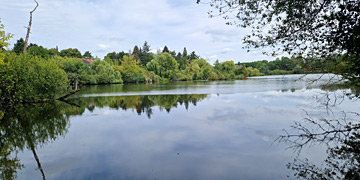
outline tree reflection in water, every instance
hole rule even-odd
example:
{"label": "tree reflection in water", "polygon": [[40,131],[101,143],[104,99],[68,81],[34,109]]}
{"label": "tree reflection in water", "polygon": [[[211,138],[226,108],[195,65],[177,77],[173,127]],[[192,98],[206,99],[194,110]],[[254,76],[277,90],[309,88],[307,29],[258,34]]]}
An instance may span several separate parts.
{"label": "tree reflection in water", "polygon": [[71,102],[80,106],[83,113],[87,108],[91,113],[96,107],[101,108],[105,107],[109,107],[116,110],[120,109],[124,110],[133,109],[139,114],[145,113],[150,119],[153,112],[152,107],[157,106],[161,109],[165,109],[167,112],[171,112],[171,108],[176,108],[180,105],[184,105],[187,110],[190,104],[195,105],[200,101],[206,98],[209,95],[203,94],[186,94],[184,95],[148,95],[126,96],[109,96],[91,97],[87,97],[75,98],[68,101],[72,101]]}
{"label": "tree reflection in water", "polygon": [[[334,118],[322,117],[312,117],[311,113],[306,112],[307,117],[301,122],[295,122],[291,130],[287,131],[285,129],[286,134],[279,137],[277,141],[288,143],[290,148],[294,150],[298,153],[294,161],[287,164],[287,168],[294,171],[294,176],[298,178],[309,179],[360,179],[360,118],[359,107],[355,107],[356,111],[345,111],[338,108],[344,101],[355,101],[360,97],[355,88],[350,91],[336,91],[334,88],[333,91],[328,91],[315,97],[319,108],[325,110],[325,114],[330,115]],[[327,148],[326,152],[327,156],[324,162],[321,166],[313,164],[309,159],[299,159],[301,151],[304,147],[310,148],[316,145],[321,145],[325,144]]]}
{"label": "tree reflection in water", "polygon": [[36,148],[56,140],[59,136],[63,136],[66,134],[69,124],[69,116],[65,113],[76,111],[72,106],[58,102],[53,103],[35,104],[20,104],[0,110],[3,114],[0,118],[0,131],[1,135],[0,144],[0,165],[1,171],[0,175],[1,179],[16,179],[16,174],[17,170],[23,168],[23,167],[16,155],[17,152],[27,149],[31,150],[44,179],[45,179],[45,175],[42,169],[41,164],[36,152]]}
{"label": "tree reflection in water", "polygon": [[27,149],[31,151],[44,180],[46,176],[36,151],[37,147],[43,146],[54,141],[60,137],[65,135],[70,125],[69,120],[72,115],[84,114],[85,108],[92,112],[97,106],[98,108],[107,107],[126,110],[135,108],[138,114],[145,113],[150,119],[153,106],[158,106],[168,112],[173,108],[183,104],[187,110],[190,104],[196,105],[201,100],[208,96],[200,93],[196,95],[164,95],[142,96],[97,97],[72,99],[66,102],[58,102],[39,104],[18,104],[12,107],[0,108],[0,179],[16,179],[18,170],[24,168],[16,154]]}

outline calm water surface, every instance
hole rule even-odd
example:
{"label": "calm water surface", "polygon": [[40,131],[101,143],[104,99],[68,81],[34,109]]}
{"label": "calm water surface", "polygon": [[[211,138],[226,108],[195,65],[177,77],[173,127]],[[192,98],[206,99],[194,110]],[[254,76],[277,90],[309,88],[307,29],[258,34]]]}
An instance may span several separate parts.
{"label": "calm water surface", "polygon": [[288,148],[292,144],[275,141],[279,136],[291,131],[295,121],[301,121],[308,117],[333,118],[344,115],[339,112],[359,111],[360,103],[344,96],[341,103],[336,102],[332,107],[324,106],[327,97],[345,92],[351,94],[351,90],[321,90],[318,85],[326,81],[320,81],[310,86],[303,80],[298,80],[299,76],[291,75],[287,76],[270,76],[237,81],[197,82],[183,82],[167,84],[86,86],[78,94],[68,99],[69,103],[57,102],[52,104],[20,105],[13,110],[5,111],[2,130],[2,152],[0,161],[3,178],[17,177],[17,179],[50,179],[54,180],[75,179],[227,179],[293,179],[294,171],[287,168],[287,164],[293,162],[294,158],[305,157],[320,166],[326,157],[326,146],[320,144],[306,148],[299,154]]}

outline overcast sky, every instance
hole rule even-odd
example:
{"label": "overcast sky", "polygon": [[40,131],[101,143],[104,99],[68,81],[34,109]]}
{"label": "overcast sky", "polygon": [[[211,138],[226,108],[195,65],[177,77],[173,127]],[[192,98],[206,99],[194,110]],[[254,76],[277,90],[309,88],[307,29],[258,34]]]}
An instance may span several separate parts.
{"label": "overcast sky", "polygon": [[[196,4],[196,0],[73,0],[38,0],[40,5],[33,15],[33,23],[29,42],[38,44],[50,49],[58,46],[59,50],[69,48],[77,48],[83,53],[88,50],[94,55],[102,59],[108,52],[118,52],[123,51],[127,52],[137,44],[140,48],[146,40],[154,51],[167,45],[169,49],[181,53],[186,46],[189,54],[193,50],[202,57],[208,59],[212,64],[217,58],[221,61],[232,60],[236,62],[246,62],[266,59],[271,61],[275,58],[262,55],[261,50],[248,52],[243,49],[242,37],[250,31],[232,26],[225,25],[225,21],[221,17],[215,18],[208,18],[207,12],[211,7],[204,4]],[[29,13],[35,6],[35,2],[31,0],[0,0],[0,17],[6,31],[15,35],[11,42],[11,49],[16,40],[26,35],[26,29],[29,19]]]}

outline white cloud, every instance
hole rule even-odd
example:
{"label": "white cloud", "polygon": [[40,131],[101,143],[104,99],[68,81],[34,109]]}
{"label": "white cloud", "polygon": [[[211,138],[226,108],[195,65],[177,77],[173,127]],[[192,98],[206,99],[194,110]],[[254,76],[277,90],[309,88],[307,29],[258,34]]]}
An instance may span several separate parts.
{"label": "white cloud", "polygon": [[222,49],[221,54],[226,54],[232,51],[232,49],[230,48],[223,48],[223,51]]}
{"label": "white cloud", "polygon": [[108,50],[112,47],[110,45],[104,44],[98,44],[98,48],[100,48],[96,51],[101,52],[103,52]]}

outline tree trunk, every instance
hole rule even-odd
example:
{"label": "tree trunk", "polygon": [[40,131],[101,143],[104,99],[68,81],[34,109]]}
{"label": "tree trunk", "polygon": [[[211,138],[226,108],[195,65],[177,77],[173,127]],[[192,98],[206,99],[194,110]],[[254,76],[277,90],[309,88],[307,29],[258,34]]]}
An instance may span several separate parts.
{"label": "tree trunk", "polygon": [[39,5],[39,3],[35,0],[34,0],[36,3],[37,4],[35,8],[31,11],[30,12],[30,17],[29,26],[27,28],[27,33],[24,46],[23,51],[25,55],[27,48],[27,46],[28,42],[31,28],[32,22],[32,15],[35,10],[36,10]]}

